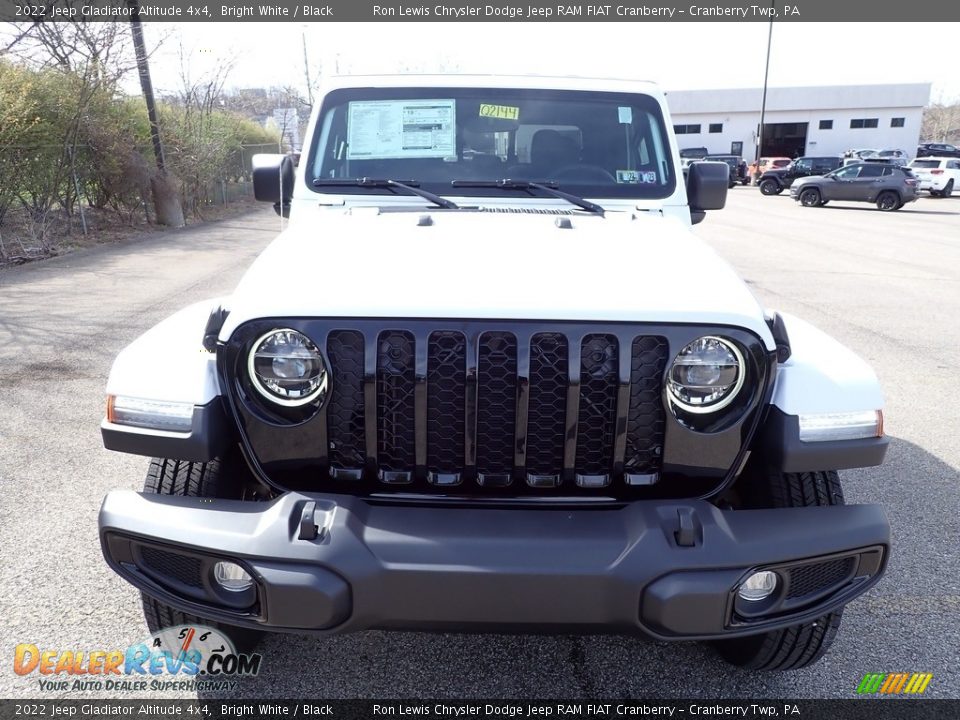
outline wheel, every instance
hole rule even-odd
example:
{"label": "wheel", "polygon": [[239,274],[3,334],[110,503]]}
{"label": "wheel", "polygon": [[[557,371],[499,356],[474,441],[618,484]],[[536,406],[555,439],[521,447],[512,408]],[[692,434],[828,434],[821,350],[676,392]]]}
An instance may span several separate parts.
{"label": "wheel", "polygon": [[741,185],[743,186],[747,186],[751,182],[750,178],[746,177],[743,177],[740,181]]}
{"label": "wheel", "polygon": [[951,196],[953,191],[954,185],[954,181],[951,179],[940,193],[940,197],[947,198]]}
{"label": "wheel", "polygon": [[782,189],[775,180],[768,179],[760,181],[759,188],[762,194],[767,195],[773,195],[782,193]]}
{"label": "wheel", "polygon": [[799,196],[799,200],[802,205],[806,207],[814,207],[819,206],[823,203],[819,190],[811,188],[802,190]]}
{"label": "wheel", "polygon": [[[842,613],[842,608],[811,622],[753,636],[717,641],[714,645],[719,654],[728,662],[745,669],[761,671],[781,671],[799,669],[815,663],[829,650],[839,629]],[[838,474],[834,471],[795,473],[783,473],[767,470],[747,473],[746,486],[741,492],[742,507],[761,508],[778,508],[845,504]]]}
{"label": "wheel", "polygon": [[877,196],[876,204],[879,210],[884,211],[894,211],[900,208],[902,205],[898,196],[895,192],[890,191],[886,191]]}
{"label": "wheel", "polygon": [[[235,480],[242,475],[243,468],[239,458],[215,459],[206,463],[180,461],[157,458],[152,459],[144,483],[144,492],[165,495],[230,499],[244,499],[244,488]],[[145,620],[150,632],[155,633],[167,627],[184,624],[204,624],[222,630],[232,640],[238,652],[250,652],[264,636],[263,632],[224,624],[182,612],[142,592],[141,596]]]}

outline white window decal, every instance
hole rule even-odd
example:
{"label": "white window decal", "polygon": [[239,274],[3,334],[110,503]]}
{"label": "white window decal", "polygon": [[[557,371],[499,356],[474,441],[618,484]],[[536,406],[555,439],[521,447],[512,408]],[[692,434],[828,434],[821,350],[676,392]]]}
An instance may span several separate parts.
{"label": "white window decal", "polygon": [[455,99],[426,99],[418,100],[359,101],[349,103],[347,159],[442,158],[456,154]]}

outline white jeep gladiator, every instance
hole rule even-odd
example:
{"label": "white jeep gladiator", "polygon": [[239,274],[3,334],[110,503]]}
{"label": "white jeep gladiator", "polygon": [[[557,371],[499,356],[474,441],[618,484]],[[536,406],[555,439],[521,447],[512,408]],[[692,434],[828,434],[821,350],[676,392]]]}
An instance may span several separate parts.
{"label": "white jeep gladiator", "polygon": [[798,669],[821,658],[837,633],[844,605],[876,584],[889,560],[889,526],[879,505],[845,505],[837,470],[883,462],[882,393],[872,370],[851,351],[796,317],[765,311],[727,264],[691,233],[691,225],[725,204],[729,171],[725,163],[693,163],[685,180],[664,94],[650,84],[632,81],[452,76],[350,77],[329,82],[313,113],[300,166],[281,154],[255,158],[254,192],[289,219],[287,227],[253,264],[232,295],[188,307],[149,331],[120,353],[110,374],[102,433],[106,448],[152,457],[143,492],[113,491],[105,497],[98,522],[104,557],[116,573],[140,589],[150,629],[202,620],[253,643],[262,631],[331,634],[369,629],[630,633],[662,640],[710,640],[727,660],[750,669]]}

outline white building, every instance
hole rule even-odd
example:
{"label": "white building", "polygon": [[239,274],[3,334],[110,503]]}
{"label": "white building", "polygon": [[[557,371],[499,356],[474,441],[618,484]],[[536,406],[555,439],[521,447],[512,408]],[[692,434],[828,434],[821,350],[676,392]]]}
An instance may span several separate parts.
{"label": "white building", "polygon": [[[876,85],[768,88],[761,156],[835,155],[857,148],[901,149],[913,157],[919,140],[923,108],[930,102],[930,83]],[[676,91],[666,94],[680,148],[706,147],[711,154],[739,154],[751,161],[755,155],[760,119],[762,88],[750,89]]]}

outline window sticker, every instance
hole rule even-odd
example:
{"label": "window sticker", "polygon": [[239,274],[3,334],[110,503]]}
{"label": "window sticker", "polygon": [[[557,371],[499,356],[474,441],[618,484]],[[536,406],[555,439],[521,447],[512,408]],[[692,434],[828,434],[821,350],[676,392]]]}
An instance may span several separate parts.
{"label": "window sticker", "polygon": [[480,104],[479,109],[479,116],[511,120],[519,120],[519,107],[491,104]]}
{"label": "window sticker", "polygon": [[655,184],[657,181],[656,171],[625,170],[616,170],[616,182],[620,184]]}
{"label": "window sticker", "polygon": [[356,101],[349,103],[348,116],[347,159],[441,158],[456,155],[456,112],[454,99],[426,99],[418,100]]}
{"label": "window sticker", "polygon": [[632,108],[628,107],[618,106],[618,118],[620,124],[630,124],[633,122],[632,117]]}

